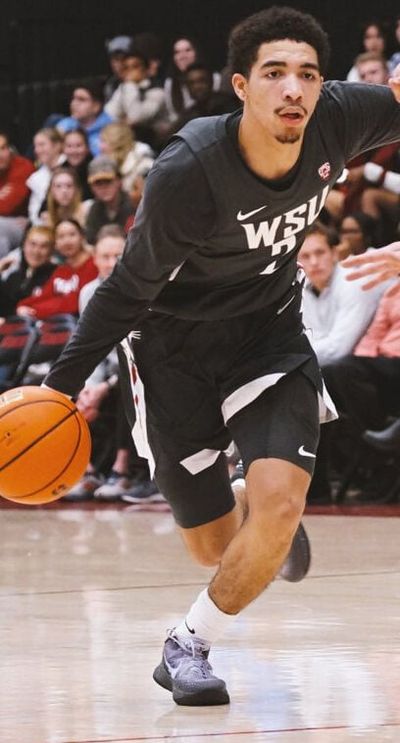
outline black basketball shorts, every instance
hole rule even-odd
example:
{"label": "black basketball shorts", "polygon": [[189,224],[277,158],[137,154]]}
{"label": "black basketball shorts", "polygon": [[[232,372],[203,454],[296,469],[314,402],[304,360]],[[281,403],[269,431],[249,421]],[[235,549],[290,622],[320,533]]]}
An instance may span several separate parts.
{"label": "black basketball shorts", "polygon": [[128,416],[139,455],[147,457],[158,486],[170,504],[177,522],[183,528],[195,527],[221,517],[234,507],[225,454],[233,442],[237,445],[246,472],[252,461],[261,458],[278,458],[297,464],[312,475],[319,435],[319,413],[328,411],[325,420],[334,417],[334,408],[325,393],[315,356],[304,333],[298,308],[292,307],[289,312],[271,316],[270,310],[217,322],[193,322],[162,315],[153,315],[143,324],[140,334],[136,333],[122,343],[120,348],[121,372]]}

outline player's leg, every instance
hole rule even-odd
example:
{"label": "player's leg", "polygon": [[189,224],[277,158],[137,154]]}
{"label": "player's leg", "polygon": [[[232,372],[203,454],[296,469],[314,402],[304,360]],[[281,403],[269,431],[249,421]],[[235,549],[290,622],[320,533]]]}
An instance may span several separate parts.
{"label": "player's leg", "polygon": [[289,551],[304,509],[306,495],[311,478],[309,474],[299,467],[283,460],[269,458],[256,460],[251,464],[246,479],[246,493],[248,504],[248,516],[238,532],[229,544],[222,557],[218,570],[209,587],[209,596],[224,613],[237,614],[261,593],[276,576]]}
{"label": "player's leg", "polygon": [[[165,644],[163,659],[155,672],[155,680],[173,692],[175,701],[181,704],[222,704],[229,700],[222,681],[214,677],[209,666],[203,667],[210,646],[225,630],[236,614],[261,593],[276,575],[289,550],[303,511],[318,440],[318,408],[316,391],[302,373],[295,373],[236,415],[230,424],[248,469],[247,480],[248,488],[247,495],[248,514],[243,522],[243,510],[237,507],[214,519],[209,518],[191,527],[186,517],[181,533],[190,553],[205,564],[219,563],[219,568],[208,589],[202,592]],[[216,481],[217,470],[211,466],[208,472],[203,471],[204,482],[194,477],[192,484],[200,487],[207,501],[211,493],[218,499],[226,486],[226,480]],[[202,507],[200,498],[197,507],[201,514]],[[176,493],[178,484],[176,480],[172,489]],[[166,481],[163,489],[169,491]]]}

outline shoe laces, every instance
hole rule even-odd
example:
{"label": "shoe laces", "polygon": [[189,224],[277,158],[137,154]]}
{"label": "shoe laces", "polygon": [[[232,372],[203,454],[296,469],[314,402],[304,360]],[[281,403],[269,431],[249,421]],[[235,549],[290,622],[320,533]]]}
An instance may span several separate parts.
{"label": "shoe laces", "polygon": [[186,658],[181,658],[179,666],[184,665],[198,676],[199,674],[204,678],[208,678],[212,672],[212,667],[208,660],[209,646],[203,640],[187,637],[178,636],[173,629],[168,631],[167,635],[185,654]]}

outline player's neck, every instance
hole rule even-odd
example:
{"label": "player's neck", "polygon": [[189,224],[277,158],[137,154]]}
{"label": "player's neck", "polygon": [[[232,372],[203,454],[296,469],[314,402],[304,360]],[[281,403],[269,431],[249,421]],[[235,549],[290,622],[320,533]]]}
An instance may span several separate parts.
{"label": "player's neck", "polygon": [[267,133],[264,128],[256,125],[243,117],[239,129],[239,147],[243,158],[250,169],[260,177],[270,180],[281,178],[291,170],[299,158],[302,146],[303,136],[296,143],[281,143],[272,136]]}

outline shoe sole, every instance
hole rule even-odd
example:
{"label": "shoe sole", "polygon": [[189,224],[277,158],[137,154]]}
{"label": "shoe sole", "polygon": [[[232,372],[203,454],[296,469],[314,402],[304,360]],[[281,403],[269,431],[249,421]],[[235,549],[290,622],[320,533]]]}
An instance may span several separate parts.
{"label": "shoe sole", "polygon": [[160,503],[166,503],[165,499],[160,496],[156,494],[143,498],[138,498],[132,497],[124,493],[120,498],[126,502],[134,504],[149,503],[153,504]]}
{"label": "shoe sole", "polygon": [[174,700],[177,705],[186,706],[214,706],[228,704],[230,703],[230,697],[225,687],[218,689],[207,689],[195,693],[189,694],[174,686],[173,681],[165,668],[163,663],[160,663],[154,671],[153,676],[154,681],[163,688],[171,692]]}
{"label": "shoe sole", "polygon": [[306,532],[304,526],[300,523],[295,535],[288,555],[278,574],[286,581],[294,583],[299,582],[304,579],[309,571],[311,563],[311,549],[309,540]]}

